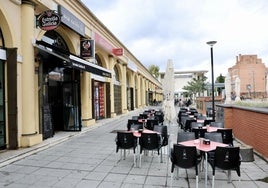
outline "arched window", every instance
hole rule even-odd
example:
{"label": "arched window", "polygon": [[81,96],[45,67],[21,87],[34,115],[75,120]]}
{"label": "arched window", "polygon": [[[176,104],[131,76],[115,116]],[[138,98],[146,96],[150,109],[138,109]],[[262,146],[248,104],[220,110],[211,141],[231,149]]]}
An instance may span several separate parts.
{"label": "arched window", "polygon": [[115,81],[119,82],[119,73],[117,67],[115,65],[114,70],[114,75]]}
{"label": "arched window", "polygon": [[43,41],[51,45],[56,48],[64,50],[69,51],[68,47],[63,38],[56,32],[52,30],[53,31],[47,31],[43,37],[42,36],[42,41]]}
{"label": "arched window", "polygon": [[96,59],[95,64],[102,67],[102,62],[100,58],[96,53],[95,56],[95,61]]}

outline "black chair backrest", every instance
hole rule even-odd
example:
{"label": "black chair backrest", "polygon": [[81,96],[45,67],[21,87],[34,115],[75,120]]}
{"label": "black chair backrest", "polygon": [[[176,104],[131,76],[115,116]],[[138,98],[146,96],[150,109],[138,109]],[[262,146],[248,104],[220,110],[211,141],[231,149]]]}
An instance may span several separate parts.
{"label": "black chair backrest", "polygon": [[164,121],[164,115],[162,111],[155,111],[154,117],[155,116],[157,120],[158,118],[159,123],[163,123]]}
{"label": "black chair backrest", "polygon": [[127,128],[127,130],[130,130],[131,126],[131,125],[135,124],[139,124],[138,120],[132,119],[128,119]]}
{"label": "black chair backrest", "polygon": [[191,130],[191,124],[192,122],[196,122],[197,120],[193,118],[189,117],[187,119],[186,117],[184,128],[185,132],[187,130]]}
{"label": "black chair backrest", "polygon": [[205,119],[204,122],[204,126],[209,125],[210,125],[211,122],[215,122],[214,121],[213,119]]}
{"label": "black chair backrest", "polygon": [[147,119],[148,117],[148,115],[143,113],[144,114],[139,114],[139,119]]}
{"label": "black chair backrest", "polygon": [[155,125],[153,130],[160,133],[162,137],[162,146],[164,146],[168,145],[168,140],[169,138],[168,133],[167,126],[163,125]]}
{"label": "black chair backrest", "polygon": [[210,126],[215,127],[223,128],[224,126],[223,122],[210,122]]}
{"label": "black chair backrest", "polygon": [[207,117],[202,115],[200,116],[198,116],[197,119],[200,120],[204,120],[205,121]]}
{"label": "black chair backrest", "polygon": [[149,150],[153,150],[158,149],[158,153],[159,155],[159,150],[161,146],[161,144],[160,135],[159,135],[156,133],[141,133],[141,137],[139,139],[140,148],[140,152],[141,154],[143,149]]}
{"label": "black chair backrest", "polygon": [[139,116],[132,116],[133,121],[134,120],[138,120]]}
{"label": "black chair backrest", "polygon": [[159,121],[156,119],[147,119],[146,126],[147,129],[152,130],[154,129],[154,126],[159,124]]}
{"label": "black chair backrest", "polygon": [[207,131],[207,129],[199,128],[193,128],[192,131],[193,132],[195,133],[195,139],[202,138],[204,138],[205,134]]}
{"label": "black chair backrest", "polygon": [[202,127],[203,125],[203,123],[197,122],[194,121],[193,123],[192,121],[190,127],[191,125],[191,129],[196,128]]}
{"label": "black chair backrest", "polygon": [[223,142],[221,133],[215,132],[206,132],[204,138],[208,139],[212,141],[224,143]]}
{"label": "black chair backrest", "polygon": [[192,132],[178,132],[177,137],[177,143],[180,142],[182,142],[190,140],[194,140],[195,138],[195,134]]}
{"label": "black chair backrest", "polygon": [[143,129],[143,125],[141,124],[131,124],[130,129],[131,130],[132,129],[136,130]]}
{"label": "black chair backrest", "polygon": [[181,167],[182,168],[190,168],[196,166],[197,160],[197,151],[195,146],[185,146],[177,144],[174,144],[173,147],[173,154],[172,159],[173,157],[173,163],[177,166]]}
{"label": "black chair backrest", "polygon": [[117,138],[116,143],[117,147],[116,151],[117,153],[119,149],[128,149],[133,148],[135,153],[135,148],[137,145],[137,139],[133,134],[132,132],[117,132]]}
{"label": "black chair backrest", "polygon": [[232,129],[219,129],[216,131],[222,134],[223,143],[228,144],[233,146],[233,136]]}
{"label": "black chair backrest", "polygon": [[217,147],[215,153],[214,164],[215,166],[220,168],[224,170],[234,169],[240,166],[241,161],[240,160],[240,148],[238,147]]}

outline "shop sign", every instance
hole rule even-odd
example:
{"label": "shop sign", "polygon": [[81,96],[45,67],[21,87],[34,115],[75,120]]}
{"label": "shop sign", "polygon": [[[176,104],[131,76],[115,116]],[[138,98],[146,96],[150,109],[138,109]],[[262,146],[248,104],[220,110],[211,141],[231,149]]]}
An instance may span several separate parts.
{"label": "shop sign", "polygon": [[112,50],[113,54],[117,56],[122,56],[124,51],[123,52],[123,48],[116,48]]}
{"label": "shop sign", "polygon": [[58,13],[55,12],[57,11],[51,10],[46,10],[48,11],[44,11],[38,18],[38,26],[43,30],[47,30],[45,31],[52,30],[53,30],[57,28],[61,22],[61,18]]}
{"label": "shop sign", "polygon": [[76,32],[82,36],[85,36],[85,25],[80,19],[75,16],[68,10],[62,6],[59,6],[58,8],[58,12],[62,15],[61,19],[62,23],[69,27],[71,29]]}
{"label": "shop sign", "polygon": [[96,44],[97,44],[103,48],[109,53],[112,53],[113,46],[100,35],[98,33],[94,33],[94,37]]}
{"label": "shop sign", "polygon": [[87,39],[83,39],[85,40],[81,40],[80,43],[80,52],[81,57],[86,58],[94,58],[95,56],[95,41],[93,40]]}

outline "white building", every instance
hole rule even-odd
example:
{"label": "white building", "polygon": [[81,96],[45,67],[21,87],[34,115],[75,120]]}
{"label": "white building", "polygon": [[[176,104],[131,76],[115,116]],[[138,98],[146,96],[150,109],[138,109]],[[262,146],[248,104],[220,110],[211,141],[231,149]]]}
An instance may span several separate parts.
{"label": "white building", "polygon": [[[198,70],[184,71],[174,70],[175,88],[175,99],[179,99],[184,97],[182,96],[183,92],[186,92],[183,89],[184,86],[188,85],[188,82],[192,80],[194,78],[198,79],[204,77],[205,75],[208,71],[206,70]],[[160,72],[160,80],[161,84],[164,78],[165,72]]]}

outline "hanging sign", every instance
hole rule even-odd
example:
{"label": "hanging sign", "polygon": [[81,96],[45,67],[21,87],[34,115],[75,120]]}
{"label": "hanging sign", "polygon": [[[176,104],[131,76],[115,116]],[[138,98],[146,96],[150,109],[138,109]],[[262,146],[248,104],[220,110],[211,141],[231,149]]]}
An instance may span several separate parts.
{"label": "hanging sign", "polygon": [[112,49],[113,54],[117,56],[122,56],[124,52],[123,49],[124,48],[116,48]]}
{"label": "hanging sign", "polygon": [[54,30],[55,29],[59,26],[61,22],[61,18],[60,15],[53,10],[46,10],[48,11],[44,11],[38,18],[38,25],[42,30],[46,30],[46,31],[50,30]]}
{"label": "hanging sign", "polygon": [[86,58],[94,58],[95,56],[95,41],[93,40],[87,39],[83,39],[85,40],[81,40],[80,43],[80,52],[81,57]]}

